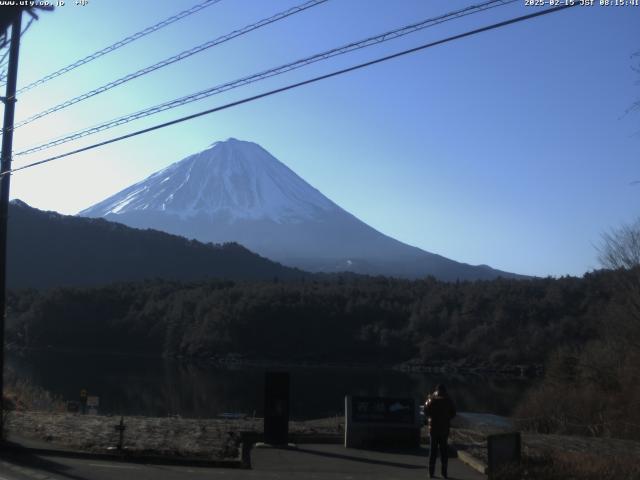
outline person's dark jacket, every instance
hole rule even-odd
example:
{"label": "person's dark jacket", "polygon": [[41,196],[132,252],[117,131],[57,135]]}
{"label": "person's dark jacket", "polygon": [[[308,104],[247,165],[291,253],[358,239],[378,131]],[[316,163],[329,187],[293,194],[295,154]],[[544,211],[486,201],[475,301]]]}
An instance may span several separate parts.
{"label": "person's dark jacket", "polygon": [[428,419],[429,433],[435,436],[449,436],[450,420],[456,416],[456,410],[452,400],[447,394],[440,394],[431,396],[425,404],[425,415]]}

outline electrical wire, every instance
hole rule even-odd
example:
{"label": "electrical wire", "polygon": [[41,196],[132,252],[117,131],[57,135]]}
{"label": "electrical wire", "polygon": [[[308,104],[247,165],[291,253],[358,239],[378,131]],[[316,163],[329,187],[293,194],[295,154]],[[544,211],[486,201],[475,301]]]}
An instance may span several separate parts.
{"label": "electrical wire", "polygon": [[574,3],[546,9],[486,26],[415,47],[346,68],[289,85],[213,108],[140,130],[51,157],[0,173],[0,177],[9,174],[47,163],[137,136],[220,111],[251,102],[280,93],[351,72],[436,46],[510,25],[571,8],[580,4]]}
{"label": "electrical wire", "polygon": [[404,36],[435,25],[500,6],[507,5],[518,0],[492,0],[481,4],[471,6],[433,18],[428,19],[378,35],[345,45],[258,73],[219,85],[129,114],[99,124],[15,153],[14,156],[20,156],[34,153],[57,146],[152,115],[190,103],[243,86],[294,70],[324,60]]}
{"label": "electrical wire", "polygon": [[241,36],[265,26],[329,1],[327,0],[309,0],[309,1],[281,12],[252,24],[197,46],[132,73],[110,82],[97,88],[56,105],[19,122],[14,125],[14,129],[21,127],[47,115],[56,112],[100,94],[125,83],[190,57],[193,55]]}
{"label": "electrical wire", "polygon": [[[0,70],[4,69],[8,64],[8,56],[10,49],[8,45],[5,52],[0,59]],[[35,18],[31,18],[27,25],[22,31],[20,35],[22,37],[27,31],[35,20]],[[3,83],[0,84],[0,88],[6,85],[5,79],[6,81],[6,72],[2,72],[0,75],[0,79]]]}
{"label": "electrical wire", "polygon": [[41,78],[19,89],[17,93],[24,92],[71,71],[81,66],[116,50],[126,45],[146,36],[182,19],[220,2],[222,0],[206,0],[188,9],[178,13],[112,44],[81,59]]}
{"label": "electrical wire", "polygon": [[6,50],[0,59],[0,68],[5,68],[8,63],[7,59],[9,50],[8,46],[6,49]]}

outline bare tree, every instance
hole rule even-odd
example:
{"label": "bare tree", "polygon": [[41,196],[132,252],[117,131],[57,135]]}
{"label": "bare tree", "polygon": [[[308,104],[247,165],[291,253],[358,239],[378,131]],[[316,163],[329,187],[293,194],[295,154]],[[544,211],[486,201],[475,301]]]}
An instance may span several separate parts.
{"label": "bare tree", "polygon": [[603,234],[602,239],[602,244],[598,249],[600,262],[605,268],[614,269],[632,269],[640,266],[640,218],[630,224],[625,224],[618,228],[614,229],[610,232]]}
{"label": "bare tree", "polygon": [[625,224],[602,235],[602,242],[598,250],[600,263],[606,268],[620,271],[616,277],[617,299],[611,306],[603,324],[603,337],[612,342],[618,354],[627,355],[630,351],[635,358],[640,358],[640,218],[631,223]]}

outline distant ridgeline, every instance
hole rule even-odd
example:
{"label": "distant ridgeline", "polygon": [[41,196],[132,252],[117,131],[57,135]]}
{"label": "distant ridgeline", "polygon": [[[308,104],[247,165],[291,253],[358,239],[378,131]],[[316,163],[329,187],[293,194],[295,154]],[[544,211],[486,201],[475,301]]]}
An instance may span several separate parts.
{"label": "distant ridgeline", "polygon": [[521,275],[494,269],[486,265],[470,265],[403,243],[373,228],[333,202],[258,144],[231,138],[213,144],[208,148],[180,160],[92,206],[80,212],[80,216],[106,219],[137,228],[150,228],[206,242],[221,243],[234,241],[261,255],[288,266],[312,272],[337,273],[346,271],[362,274],[414,279],[430,276],[443,280],[488,280],[498,278],[527,278]]}
{"label": "distant ridgeline", "polygon": [[8,282],[10,288],[46,288],[60,286],[84,286],[103,285],[120,281],[134,281],[153,278],[187,281],[211,278],[230,279],[289,279],[300,278],[309,274],[299,270],[283,266],[260,256],[235,243],[219,245],[206,244],[155,230],[140,230],[100,219],[82,218],[37,210],[19,201],[12,201],[9,208],[8,251]]}
{"label": "distant ridgeline", "polygon": [[[359,277],[321,281],[312,278],[295,281],[210,281],[187,284],[162,280],[111,285],[106,287],[53,289],[46,292],[29,291],[13,292],[9,295],[8,342],[15,347],[56,348],[215,359],[238,354],[250,359],[268,359],[289,361],[395,363],[413,360],[434,364],[441,362],[475,368],[484,366],[541,362],[560,345],[580,346],[597,337],[600,326],[624,300],[618,286],[626,272],[601,271],[578,278],[516,280],[502,279],[491,281],[450,283],[430,279],[417,281]],[[45,232],[34,232],[32,237],[41,239]],[[115,228],[105,222],[98,222],[106,229]],[[183,241],[167,236],[166,241]],[[243,250],[239,249],[238,254],[249,255]]]}

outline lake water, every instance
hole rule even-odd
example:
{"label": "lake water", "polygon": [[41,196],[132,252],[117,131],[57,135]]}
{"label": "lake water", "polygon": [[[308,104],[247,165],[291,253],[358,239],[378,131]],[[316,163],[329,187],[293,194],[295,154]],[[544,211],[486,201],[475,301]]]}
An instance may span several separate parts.
{"label": "lake water", "polygon": [[[253,368],[223,369],[166,359],[117,356],[87,355],[52,352],[27,352],[19,354],[12,352],[7,355],[7,364],[18,376],[67,400],[79,400],[81,389],[86,389],[91,396],[100,396],[100,414],[161,416],[174,415],[193,418],[206,418],[229,412],[262,415],[265,369]],[[420,374],[374,369],[324,368],[290,368],[291,380],[291,415],[293,419],[309,419],[343,414],[345,395],[411,397],[424,402],[425,393],[439,383],[446,384],[460,411],[485,412],[508,415],[532,382],[526,380],[491,378],[476,376]]]}

